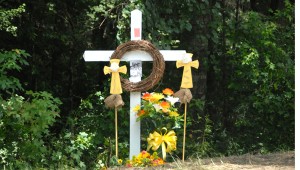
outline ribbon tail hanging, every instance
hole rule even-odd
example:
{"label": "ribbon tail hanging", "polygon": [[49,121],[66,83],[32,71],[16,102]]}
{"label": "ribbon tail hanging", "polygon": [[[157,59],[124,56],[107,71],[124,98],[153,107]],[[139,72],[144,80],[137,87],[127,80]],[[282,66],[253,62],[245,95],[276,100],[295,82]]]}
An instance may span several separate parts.
{"label": "ribbon tail hanging", "polygon": [[110,91],[111,94],[121,94],[122,92],[121,84],[120,79],[119,73],[117,72],[112,72],[111,88]]}
{"label": "ribbon tail hanging", "polygon": [[189,65],[185,65],[184,67],[182,79],[181,88],[192,88],[193,86],[192,78],[191,67]]}
{"label": "ribbon tail hanging", "polygon": [[166,149],[165,142],[163,142],[162,145],[162,150],[163,160],[167,159],[166,158]]}

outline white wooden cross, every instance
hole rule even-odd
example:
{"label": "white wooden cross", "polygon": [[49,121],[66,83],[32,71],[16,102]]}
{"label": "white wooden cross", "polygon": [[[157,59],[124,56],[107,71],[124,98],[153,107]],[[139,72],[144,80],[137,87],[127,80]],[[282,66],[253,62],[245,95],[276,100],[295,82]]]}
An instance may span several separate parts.
{"label": "white wooden cross", "polygon": [[[140,145],[140,122],[136,122],[137,115],[133,112],[133,108],[137,105],[141,103],[141,92],[130,92],[130,155],[130,159],[135,155],[139,154],[141,150]],[[144,51],[136,50],[137,51],[132,51],[125,53],[121,60],[122,61],[129,61],[131,66],[130,71],[130,76],[129,80],[132,82],[137,82],[141,81],[142,70],[142,66],[141,62],[144,61],[153,61],[153,60],[150,54]],[[131,40],[141,40],[142,30],[142,12],[136,9],[131,12]],[[114,51],[87,50],[84,53],[83,57],[86,62],[96,62],[94,61],[103,62],[109,62],[111,56]],[[186,50],[160,50],[160,52],[163,56],[165,61],[174,61],[181,60],[184,55],[186,54]],[[139,67],[133,67],[137,65]]]}

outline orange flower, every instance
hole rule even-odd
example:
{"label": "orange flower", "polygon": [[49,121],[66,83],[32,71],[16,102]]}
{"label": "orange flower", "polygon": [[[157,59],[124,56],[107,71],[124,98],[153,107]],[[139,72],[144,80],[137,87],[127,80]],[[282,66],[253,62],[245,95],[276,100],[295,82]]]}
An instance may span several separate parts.
{"label": "orange flower", "polygon": [[140,110],[137,114],[137,116],[141,116],[145,114],[146,113],[145,110]]}
{"label": "orange flower", "polygon": [[163,93],[167,95],[173,95],[174,93],[172,89],[168,88],[167,88],[163,90]]}
{"label": "orange flower", "polygon": [[169,111],[170,105],[168,102],[164,101],[160,103],[160,105],[162,108],[163,112],[165,112],[165,113]]}
{"label": "orange flower", "polygon": [[164,101],[162,103],[161,101],[161,105],[160,103],[161,107],[168,109],[169,107],[170,109],[170,104],[168,102]]}
{"label": "orange flower", "polygon": [[151,94],[147,92],[148,93],[144,93],[142,97],[143,101],[144,100],[150,101],[152,99],[152,95]]}

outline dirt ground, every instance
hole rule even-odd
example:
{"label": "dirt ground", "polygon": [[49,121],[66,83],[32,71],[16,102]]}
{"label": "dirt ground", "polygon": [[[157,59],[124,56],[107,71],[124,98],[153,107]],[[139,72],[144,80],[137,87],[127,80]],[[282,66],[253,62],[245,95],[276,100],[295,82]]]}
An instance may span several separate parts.
{"label": "dirt ground", "polygon": [[239,156],[221,157],[218,158],[204,159],[197,158],[183,162],[180,160],[171,163],[167,163],[163,166],[156,167],[142,168],[136,168],[138,167],[130,168],[124,168],[126,167],[118,168],[113,168],[111,169],[126,170],[141,170],[139,169],[148,170],[246,170],[244,169],[251,170],[295,170],[295,151],[289,151],[287,152],[273,153],[264,155],[258,154],[252,155],[254,154],[247,154]]}
{"label": "dirt ground", "polygon": [[238,170],[242,169],[261,170],[295,170],[295,151],[290,151],[288,152],[274,153],[265,155],[257,154],[258,155],[247,154],[239,156],[224,157],[208,159],[204,159],[188,160],[183,163],[181,161],[177,161],[169,165],[165,166],[165,169],[176,169],[199,170]]}

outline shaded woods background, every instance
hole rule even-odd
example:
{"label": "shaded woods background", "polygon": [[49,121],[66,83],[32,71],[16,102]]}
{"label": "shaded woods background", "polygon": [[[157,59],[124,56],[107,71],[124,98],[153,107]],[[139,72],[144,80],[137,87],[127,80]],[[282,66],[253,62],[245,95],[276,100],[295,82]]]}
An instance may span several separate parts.
{"label": "shaded woods background", "polygon": [[[80,0],[76,1],[37,0],[25,1],[13,0],[9,1],[1,0],[0,5],[0,89],[1,93],[0,120],[0,167],[34,167],[75,167],[98,168],[110,161],[113,146],[114,114],[103,106],[103,100],[109,93],[109,76],[104,76],[101,68],[109,63],[85,63],[82,56],[85,50],[111,50],[130,39],[130,11],[137,8],[143,11],[143,39],[151,41],[157,48],[185,50],[194,54],[193,59],[200,60],[200,69],[193,71],[194,87],[192,91],[194,98],[189,107],[187,150],[188,156],[211,156],[240,154],[249,152],[262,153],[284,150],[294,150],[294,83],[294,71],[295,55],[294,38],[295,30],[294,1],[268,0],[264,1],[248,0],[171,0],[162,1],[146,0],[127,1],[123,0],[107,1]],[[121,157],[128,157],[129,92],[123,94],[126,106],[121,112],[120,147]],[[179,90],[182,70],[175,68],[175,63],[166,63],[167,68],[163,80],[152,91],[159,91],[167,86],[175,91]],[[151,71],[151,63],[143,66],[144,76],[148,76]],[[180,149],[174,153],[181,156]],[[178,148],[182,145],[179,139]]]}

